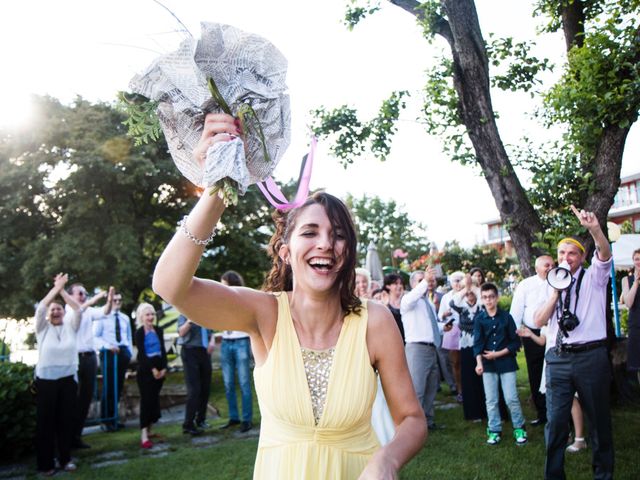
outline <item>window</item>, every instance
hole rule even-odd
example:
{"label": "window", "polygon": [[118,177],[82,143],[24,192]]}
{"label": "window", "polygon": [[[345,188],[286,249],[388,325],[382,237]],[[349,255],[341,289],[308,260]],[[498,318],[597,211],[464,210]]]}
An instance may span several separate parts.
{"label": "window", "polygon": [[631,183],[629,186],[629,203],[630,205],[637,204],[638,202],[638,192],[636,188],[636,183]]}

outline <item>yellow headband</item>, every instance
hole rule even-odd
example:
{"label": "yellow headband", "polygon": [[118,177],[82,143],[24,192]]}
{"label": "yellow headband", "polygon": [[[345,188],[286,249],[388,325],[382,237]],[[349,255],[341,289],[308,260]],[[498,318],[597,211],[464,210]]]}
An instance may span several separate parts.
{"label": "yellow headband", "polygon": [[562,243],[570,243],[576,246],[580,249],[583,254],[585,253],[585,249],[583,245],[578,241],[573,238],[568,237],[564,238],[558,242],[558,246]]}

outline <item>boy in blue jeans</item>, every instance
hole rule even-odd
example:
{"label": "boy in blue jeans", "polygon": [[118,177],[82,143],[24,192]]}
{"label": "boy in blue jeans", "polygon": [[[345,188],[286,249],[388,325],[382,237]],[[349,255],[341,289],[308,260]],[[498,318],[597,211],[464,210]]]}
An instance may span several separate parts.
{"label": "boy in blue jeans", "polygon": [[517,445],[524,445],[527,441],[527,435],[524,426],[525,422],[518,396],[516,385],[516,371],[518,367],[516,360],[516,354],[520,347],[520,339],[516,332],[514,320],[508,312],[498,309],[498,289],[493,283],[486,283],[481,286],[481,297],[485,310],[476,316],[474,324],[474,353],[477,364],[475,370],[477,374],[482,376],[485,393],[488,418],[487,439],[487,444],[494,445],[500,442],[502,429],[499,407],[499,390],[501,386],[511,417],[514,430],[513,434]]}

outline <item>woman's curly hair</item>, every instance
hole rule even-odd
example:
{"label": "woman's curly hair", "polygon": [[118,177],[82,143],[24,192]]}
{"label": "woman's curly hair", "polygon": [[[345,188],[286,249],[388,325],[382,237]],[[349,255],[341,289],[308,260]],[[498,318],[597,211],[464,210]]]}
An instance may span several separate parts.
{"label": "woman's curly hair", "polygon": [[291,267],[280,258],[279,253],[281,247],[289,242],[298,215],[304,208],[317,203],[323,207],[331,223],[334,234],[333,243],[336,241],[335,232],[340,231],[345,241],[345,246],[341,259],[342,263],[337,278],[342,309],[347,314],[352,312],[359,313],[362,301],[355,295],[355,271],[357,256],[357,241],[355,229],[351,215],[347,207],[340,199],[325,192],[316,192],[307,199],[304,204],[296,208],[285,212],[275,211],[272,216],[275,224],[275,231],[269,243],[267,250],[272,260],[272,266],[263,285],[263,290],[272,292],[281,291],[291,291],[293,287],[293,275]]}

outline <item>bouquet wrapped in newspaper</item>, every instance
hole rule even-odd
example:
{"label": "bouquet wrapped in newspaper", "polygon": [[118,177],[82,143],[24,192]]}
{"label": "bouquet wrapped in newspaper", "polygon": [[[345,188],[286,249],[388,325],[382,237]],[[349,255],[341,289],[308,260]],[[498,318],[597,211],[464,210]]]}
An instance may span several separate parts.
{"label": "bouquet wrapped in newspaper", "polygon": [[[133,92],[153,101],[152,107],[147,106],[147,115],[154,106],[155,113],[166,138],[173,160],[182,174],[197,186],[216,190],[228,205],[237,203],[237,194],[243,194],[250,185],[267,180],[290,143],[290,110],[285,81],[287,66],[287,60],[269,41],[255,34],[244,32],[232,26],[202,22],[200,40],[190,37],[183,41],[177,51],[163,55],[157,59],[142,73],[131,80],[130,87]],[[200,139],[206,113],[224,112],[239,118],[244,137],[217,143],[207,151],[203,167],[191,154]],[[123,99],[131,105],[139,104],[134,97],[125,95]],[[143,115],[145,110],[140,108],[133,113]],[[129,119],[130,132],[133,125]]]}

